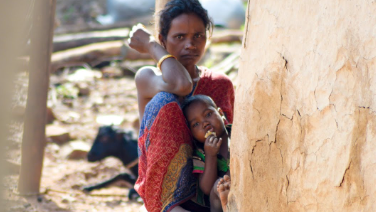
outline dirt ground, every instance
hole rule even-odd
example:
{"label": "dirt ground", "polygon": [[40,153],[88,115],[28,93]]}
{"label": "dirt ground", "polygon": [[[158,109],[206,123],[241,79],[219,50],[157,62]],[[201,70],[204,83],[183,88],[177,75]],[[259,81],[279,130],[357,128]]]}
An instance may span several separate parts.
{"label": "dirt ground", "polygon": [[[109,178],[121,172],[126,171],[121,162],[114,158],[108,158],[100,162],[90,163],[82,155],[76,159],[67,159],[66,147],[72,142],[79,140],[90,146],[96,135],[98,127],[103,124],[97,122],[96,118],[105,115],[113,115],[124,118],[122,128],[131,127],[133,121],[138,117],[135,86],[133,77],[109,78],[102,78],[85,82],[89,84],[91,93],[87,96],[74,98],[72,102],[66,103],[60,94],[54,95],[56,88],[53,84],[57,81],[64,82],[65,75],[52,75],[48,102],[57,119],[51,124],[67,130],[70,135],[70,140],[67,144],[59,145],[53,142],[47,142],[45,150],[44,162],[41,183],[41,196],[22,197],[17,195],[18,173],[12,173],[5,178],[5,185],[7,186],[6,197],[8,201],[8,211],[133,211],[137,211],[141,203],[129,201],[127,197],[128,189],[125,185],[116,185],[86,194],[81,190],[82,186],[93,184]],[[21,160],[21,145],[23,124],[21,120],[16,120],[11,124],[12,136],[12,143],[7,148],[8,160],[19,164]],[[26,104],[27,84],[27,73],[20,73],[16,83],[17,87],[15,96],[16,106],[22,107]]]}
{"label": "dirt ground", "polygon": [[[48,106],[54,112],[55,120],[47,126],[56,126],[69,133],[69,141],[63,144],[59,144],[48,138],[45,149],[41,182],[40,195],[34,196],[20,196],[17,189],[21,159],[21,149],[23,129],[23,121],[27,98],[28,80],[29,74],[28,70],[21,70],[16,79],[13,97],[14,119],[10,125],[10,143],[6,146],[7,160],[15,167],[6,175],[4,183],[6,204],[3,211],[12,212],[30,212],[35,211],[42,212],[46,211],[53,212],[84,211],[119,211],[133,212],[138,211],[142,203],[135,201],[129,201],[127,195],[129,190],[126,184],[118,184],[88,193],[82,192],[82,187],[108,179],[119,173],[127,171],[119,160],[115,158],[107,158],[102,161],[91,163],[86,160],[85,151],[73,159],[67,157],[72,149],[70,144],[76,142],[83,144],[83,148],[90,148],[100,126],[117,121],[120,127],[136,130],[138,117],[136,89],[132,73],[126,72],[115,62],[104,67],[91,69],[90,67],[73,67],[51,74],[50,81],[50,87],[48,95]],[[57,0],[57,7],[56,16],[60,23],[59,27],[67,27],[74,25],[86,24],[94,21],[96,15],[106,13],[105,0],[91,0],[87,1],[67,0]],[[206,56],[206,61],[202,64],[208,66],[215,65],[230,53],[240,48],[239,43],[212,48],[210,56]],[[238,73],[234,73],[229,78],[234,79]]]}

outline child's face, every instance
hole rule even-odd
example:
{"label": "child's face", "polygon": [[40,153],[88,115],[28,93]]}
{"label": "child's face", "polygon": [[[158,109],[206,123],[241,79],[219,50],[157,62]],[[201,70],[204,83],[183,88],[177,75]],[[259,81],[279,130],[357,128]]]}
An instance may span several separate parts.
{"label": "child's face", "polygon": [[193,103],[187,108],[186,113],[187,118],[190,129],[195,139],[203,144],[205,141],[205,135],[207,131],[211,131],[215,132],[217,137],[221,137],[225,131],[224,121],[222,116],[223,114],[221,110],[214,107],[202,101],[198,101]]}

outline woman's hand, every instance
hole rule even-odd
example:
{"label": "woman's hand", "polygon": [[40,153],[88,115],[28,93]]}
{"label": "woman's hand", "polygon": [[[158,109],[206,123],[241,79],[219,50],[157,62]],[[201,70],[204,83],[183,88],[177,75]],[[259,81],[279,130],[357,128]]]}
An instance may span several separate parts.
{"label": "woman's hand", "polygon": [[151,43],[156,41],[155,40],[154,38],[151,34],[141,23],[138,24],[132,27],[132,29],[130,33],[130,37],[128,40],[129,46],[134,49],[141,53],[149,53],[149,48]]}
{"label": "woman's hand", "polygon": [[210,156],[217,156],[217,155],[219,152],[222,142],[222,138],[218,138],[216,137],[212,134],[213,135],[208,136],[205,141],[204,146],[205,155]]}

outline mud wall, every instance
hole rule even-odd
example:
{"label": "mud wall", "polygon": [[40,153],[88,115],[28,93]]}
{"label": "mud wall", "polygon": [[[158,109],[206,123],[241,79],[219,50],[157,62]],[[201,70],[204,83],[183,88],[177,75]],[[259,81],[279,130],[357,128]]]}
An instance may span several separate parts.
{"label": "mud wall", "polygon": [[248,2],[248,8],[239,75],[239,85],[236,91],[235,117],[231,149],[231,168],[232,186],[229,198],[229,211],[376,211],[376,24],[376,1],[316,0],[300,1],[278,0],[253,0]]}

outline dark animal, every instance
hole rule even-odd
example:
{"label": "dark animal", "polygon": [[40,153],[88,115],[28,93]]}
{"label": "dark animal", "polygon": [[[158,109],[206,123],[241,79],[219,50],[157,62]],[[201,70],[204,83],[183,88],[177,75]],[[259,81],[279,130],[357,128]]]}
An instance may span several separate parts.
{"label": "dark animal", "polygon": [[[137,139],[135,133],[132,131],[125,131],[117,128],[113,126],[103,126],[99,128],[97,136],[94,141],[93,145],[87,156],[88,161],[92,162],[99,161],[109,156],[112,156],[118,158],[122,161],[123,165],[131,171],[132,175],[126,173],[122,173],[110,179],[95,185],[83,187],[83,190],[87,192],[105,187],[119,180],[123,180],[133,185],[134,185],[136,180],[138,176],[138,164]],[[129,199],[133,199],[138,196],[137,192],[133,188],[131,188],[128,195]]]}

